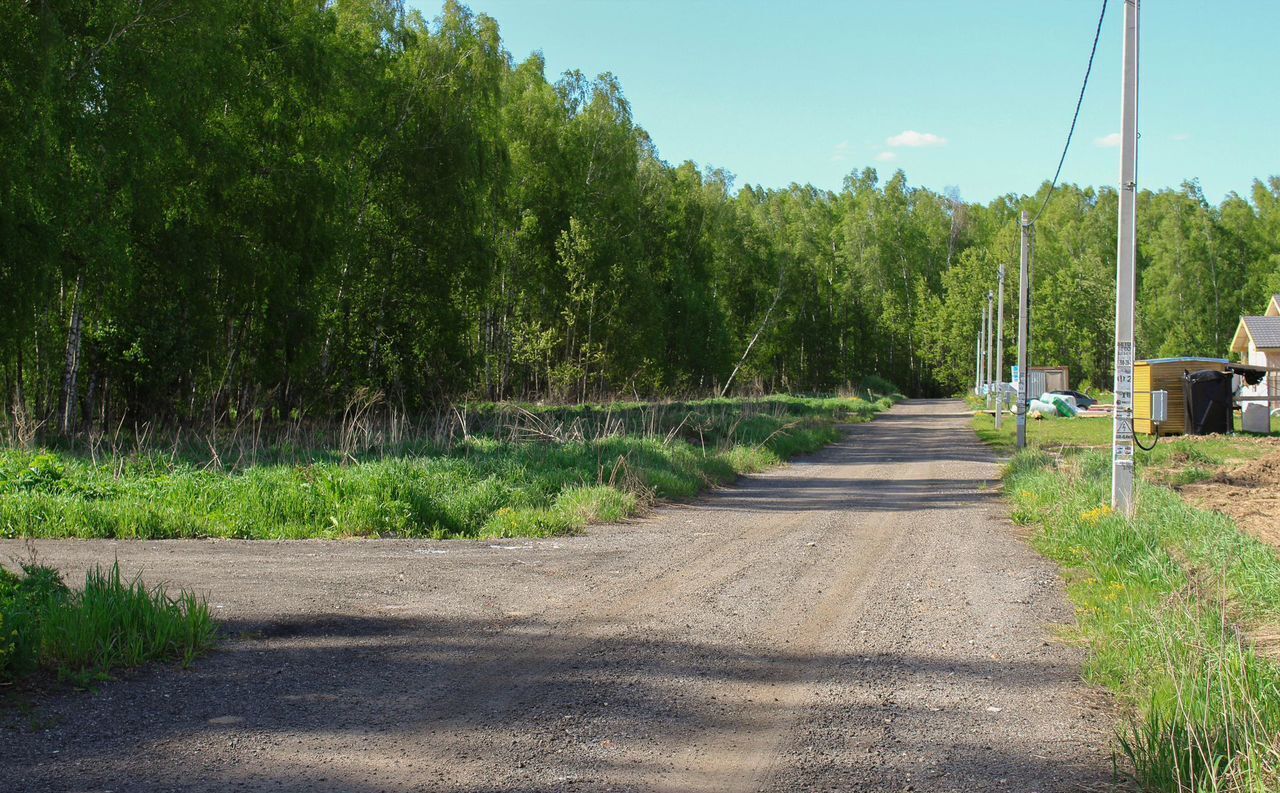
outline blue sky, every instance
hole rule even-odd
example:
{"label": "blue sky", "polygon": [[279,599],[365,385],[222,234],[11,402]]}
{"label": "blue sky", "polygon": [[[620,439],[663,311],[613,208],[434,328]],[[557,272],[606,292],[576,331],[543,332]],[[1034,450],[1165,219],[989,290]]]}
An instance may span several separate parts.
{"label": "blue sky", "polygon": [[[770,2],[703,0],[471,0],[470,7],[498,19],[506,47],[520,61],[537,49],[545,54],[549,79],[573,67],[591,75],[608,70],[618,76],[638,123],[650,132],[664,160],[725,167],[742,183],[779,187],[797,181],[837,190],[847,172],[871,164],[887,175],[900,166],[913,183],[940,190],[954,185],[967,200],[985,201],[1005,192],[1030,192],[1053,173],[1079,91],[1101,0],[900,0],[828,2]],[[1198,177],[1212,202],[1232,191],[1247,193],[1254,178],[1280,174],[1280,2],[1262,0],[1147,0],[1142,12],[1139,183],[1152,190]],[[1123,0],[1110,0],[1100,46],[1063,180],[1098,185],[1117,181],[1119,149],[1104,144],[1119,128],[1120,55]],[[432,17],[440,5],[417,0],[416,6]]]}

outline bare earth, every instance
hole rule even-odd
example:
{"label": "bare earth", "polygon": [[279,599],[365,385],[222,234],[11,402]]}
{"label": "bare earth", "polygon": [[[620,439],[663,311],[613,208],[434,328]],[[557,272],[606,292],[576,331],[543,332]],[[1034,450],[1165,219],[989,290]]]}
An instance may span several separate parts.
{"label": "bare earth", "polygon": [[1219,474],[1204,482],[1184,486],[1178,492],[1193,505],[1223,513],[1232,518],[1241,529],[1274,546],[1280,547],[1280,449]]}
{"label": "bare earth", "polygon": [[[86,565],[119,559],[125,571],[205,592],[233,638],[188,670],[153,666],[90,693],[59,693],[26,712],[0,713],[0,791],[270,790],[375,791],[1059,791],[1104,786],[1110,779],[1112,717],[1079,679],[1080,651],[1052,641],[1053,625],[1071,620],[1055,569],[1018,539],[997,496],[995,459],[975,438],[962,404],[953,400],[905,402],[821,453],[687,505],[663,507],[643,521],[593,528],[583,537],[486,543],[410,541],[290,542],[41,542],[39,555],[78,576]],[[0,544],[0,556],[22,556],[22,543]]]}

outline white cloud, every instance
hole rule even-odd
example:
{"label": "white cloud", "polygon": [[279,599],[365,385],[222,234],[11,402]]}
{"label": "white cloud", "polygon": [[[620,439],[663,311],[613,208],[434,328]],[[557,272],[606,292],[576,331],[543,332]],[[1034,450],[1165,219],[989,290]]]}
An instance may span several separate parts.
{"label": "white cloud", "polygon": [[891,147],[939,147],[947,144],[947,139],[933,133],[923,133],[912,130],[906,130],[901,133],[890,137],[886,140],[886,144]]}
{"label": "white cloud", "polygon": [[845,162],[848,158],[848,152],[851,144],[846,140],[839,143],[834,146],[830,158],[831,162]]}
{"label": "white cloud", "polygon": [[1120,146],[1122,141],[1122,136],[1120,132],[1115,132],[1095,139],[1095,145],[1104,148],[1115,148]]}
{"label": "white cloud", "polygon": [[1179,142],[1189,140],[1191,136],[1190,133],[1177,133],[1171,136],[1171,140]]}
{"label": "white cloud", "polygon": [[875,160],[879,162],[890,162],[897,159],[897,154],[892,151],[882,151],[875,156]]}

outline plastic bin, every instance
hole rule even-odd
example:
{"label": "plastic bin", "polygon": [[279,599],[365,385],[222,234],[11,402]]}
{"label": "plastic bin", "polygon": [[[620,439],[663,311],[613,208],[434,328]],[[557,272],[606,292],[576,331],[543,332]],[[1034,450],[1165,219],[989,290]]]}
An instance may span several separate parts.
{"label": "plastic bin", "polygon": [[1229,372],[1214,370],[1200,370],[1193,372],[1187,372],[1183,375],[1186,434],[1200,435],[1232,432],[1232,387],[1233,375]]}

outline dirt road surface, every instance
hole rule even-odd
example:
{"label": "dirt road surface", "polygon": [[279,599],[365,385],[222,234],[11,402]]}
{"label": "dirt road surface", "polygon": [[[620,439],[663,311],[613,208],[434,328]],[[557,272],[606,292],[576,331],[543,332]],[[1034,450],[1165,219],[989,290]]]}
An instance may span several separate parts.
{"label": "dirt road surface", "polygon": [[[996,462],[974,437],[961,402],[912,400],[849,432],[842,442],[784,468],[625,525],[593,527],[586,536],[535,541],[159,542],[41,542],[39,554],[73,574],[118,556],[125,571],[205,593],[232,638],[188,670],[152,666],[87,693],[67,692],[0,718],[0,791],[302,790],[349,791],[1031,791],[1093,790],[1109,781],[1111,720],[1079,679],[1080,652],[1051,640],[1055,624],[1070,621],[1056,571],[1018,539],[995,489]],[[0,546],[0,556],[21,556],[23,545]]]}

